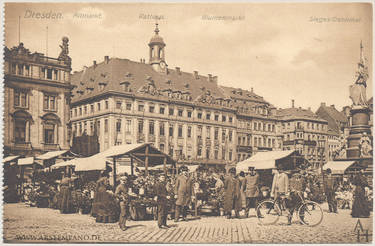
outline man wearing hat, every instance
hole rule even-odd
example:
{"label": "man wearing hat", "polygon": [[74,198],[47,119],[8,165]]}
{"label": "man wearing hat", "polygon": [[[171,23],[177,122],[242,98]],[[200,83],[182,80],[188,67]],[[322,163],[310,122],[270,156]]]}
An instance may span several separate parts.
{"label": "man wearing hat", "polygon": [[259,194],[259,175],[255,172],[255,168],[254,167],[250,167],[248,168],[249,172],[248,174],[245,178],[243,186],[243,190],[245,194],[246,198],[246,217],[248,217],[249,213],[250,207],[254,207],[256,211],[257,206],[257,202]]}
{"label": "man wearing hat", "polygon": [[120,229],[124,231],[127,229],[126,224],[127,211],[128,201],[128,194],[129,190],[127,186],[127,176],[124,175],[120,177],[120,184],[116,187],[115,194],[115,195],[120,202],[120,210],[119,225]]}
{"label": "man wearing hat", "polygon": [[186,166],[182,166],[180,169],[181,174],[177,177],[175,187],[175,194],[176,204],[175,213],[175,217],[174,222],[178,222],[180,215],[182,211],[183,221],[186,221],[188,206],[191,201],[192,189],[192,183],[189,177],[188,176],[188,169]]}
{"label": "man wearing hat", "polygon": [[166,228],[170,228],[169,227],[166,223],[167,223],[167,217],[168,213],[167,204],[169,197],[166,186],[167,187],[165,174],[161,174],[159,177],[159,181],[155,184],[154,191],[155,196],[154,199],[156,200],[157,204],[158,227],[162,229]]}
{"label": "man wearing hat", "polygon": [[224,212],[227,216],[227,220],[231,218],[232,211],[234,208],[236,218],[239,218],[239,211],[240,211],[242,207],[240,193],[240,183],[239,179],[235,177],[236,172],[236,168],[230,168],[229,171],[229,175],[225,178],[224,185],[225,194],[224,197]]}
{"label": "man wearing hat", "polygon": [[[303,170],[302,170],[299,172],[294,173],[292,177],[289,181],[290,195],[290,197],[288,201],[289,212],[288,219],[288,225],[291,225],[291,222],[294,211],[299,207],[302,201],[300,196],[304,197],[303,196],[306,188],[306,181],[304,177],[302,176]],[[301,218],[303,219],[304,215],[300,214]]]}
{"label": "man wearing hat", "polygon": [[325,179],[325,193],[326,195],[330,213],[332,212],[337,213],[337,201],[335,195],[335,193],[338,187],[338,185],[335,178],[331,175],[332,172],[330,168],[329,168],[326,170],[327,176]]}

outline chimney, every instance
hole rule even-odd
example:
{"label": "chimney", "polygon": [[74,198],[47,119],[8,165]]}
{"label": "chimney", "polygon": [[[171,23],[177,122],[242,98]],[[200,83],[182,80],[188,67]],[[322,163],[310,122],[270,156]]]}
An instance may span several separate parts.
{"label": "chimney", "polygon": [[96,68],[97,64],[96,60],[94,60],[93,63],[93,67]]}
{"label": "chimney", "polygon": [[292,107],[293,109],[295,107],[294,102],[295,104],[295,100],[293,99],[292,99]]}
{"label": "chimney", "polygon": [[335,108],[335,105],[333,104],[330,106],[333,108]]}
{"label": "chimney", "polygon": [[322,107],[325,107],[326,105],[325,101],[324,103],[323,101],[321,104]]}
{"label": "chimney", "polygon": [[213,83],[214,81],[217,85],[218,80],[218,76],[213,76]]}
{"label": "chimney", "polygon": [[105,65],[106,64],[108,64],[109,60],[109,56],[104,56]]}
{"label": "chimney", "polygon": [[251,93],[254,93],[253,87],[251,87]]}
{"label": "chimney", "polygon": [[212,74],[208,74],[208,78],[209,82],[212,82]]}
{"label": "chimney", "polygon": [[194,77],[195,79],[199,79],[199,76],[198,71],[194,71]]}
{"label": "chimney", "polygon": [[180,67],[175,67],[176,72],[180,75],[181,75],[181,72]]}

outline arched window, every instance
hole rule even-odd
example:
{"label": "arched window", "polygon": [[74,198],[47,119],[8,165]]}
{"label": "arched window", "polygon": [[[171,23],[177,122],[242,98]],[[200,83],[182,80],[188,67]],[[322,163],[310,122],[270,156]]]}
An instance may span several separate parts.
{"label": "arched window", "polygon": [[43,121],[42,123],[43,125],[43,138],[44,144],[57,144],[58,142],[58,128],[60,124],[60,120],[58,116],[52,113],[48,113],[41,117]]}
{"label": "arched window", "polygon": [[22,110],[18,110],[20,111],[16,111],[13,115],[14,125],[14,139],[15,143],[26,143],[30,141],[30,123],[32,120],[32,116],[27,112]]}

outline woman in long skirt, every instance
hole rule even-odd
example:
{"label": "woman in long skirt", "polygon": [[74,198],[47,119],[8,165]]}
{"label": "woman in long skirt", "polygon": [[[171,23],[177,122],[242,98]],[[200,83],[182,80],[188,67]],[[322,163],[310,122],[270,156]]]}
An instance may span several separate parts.
{"label": "woman in long skirt", "polygon": [[71,213],[72,211],[72,206],[73,204],[71,192],[71,181],[69,177],[66,177],[64,176],[60,184],[60,189],[61,203],[59,207],[61,213]]}
{"label": "woman in long skirt", "polygon": [[361,172],[355,177],[353,181],[353,185],[355,185],[354,196],[354,201],[352,206],[352,210],[351,214],[353,218],[368,218],[370,214],[370,211],[368,202],[366,198],[365,191],[365,187],[369,185],[368,184],[366,178],[363,174],[362,175],[363,171],[362,169]]}

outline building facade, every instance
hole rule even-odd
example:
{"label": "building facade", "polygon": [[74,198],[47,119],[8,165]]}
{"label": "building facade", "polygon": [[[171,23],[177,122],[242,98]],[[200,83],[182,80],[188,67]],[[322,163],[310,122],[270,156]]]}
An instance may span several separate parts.
{"label": "building facade", "polygon": [[70,95],[72,87],[70,83],[71,60],[68,54],[68,40],[65,36],[63,39],[62,50],[58,58],[48,57],[36,52],[32,53],[21,43],[17,46],[9,49],[5,46],[4,80],[4,155],[18,155],[33,156],[48,151],[69,149],[69,128],[67,124],[69,121]]}
{"label": "building facade", "polygon": [[[319,167],[321,162],[325,163],[327,159],[328,122],[315,114],[309,109],[295,108],[293,100],[291,108],[277,110],[277,115],[282,124],[283,142],[283,150],[297,150],[302,155],[315,167]],[[319,145],[319,140],[324,140],[324,146],[320,148]]]}
{"label": "building facade", "polygon": [[162,151],[169,154],[181,162],[190,163],[224,164],[233,163],[248,157],[255,151],[282,148],[282,136],[273,107],[259,96],[251,92],[241,90],[243,95],[239,96],[239,89],[235,89],[218,85],[218,77],[211,74],[204,76],[197,71],[190,73],[182,71],[178,66],[171,70],[166,63],[165,49],[166,45],[156,25],[155,33],[149,43],[149,63],[143,59],[139,62],[123,59],[104,57],[104,61],[100,63],[94,61],[92,65],[72,74],[72,82],[76,87],[73,92],[72,106],[70,114],[73,132],[78,136],[85,134],[91,135],[95,133],[99,136],[100,152],[114,145],[146,142],[150,142]]}

